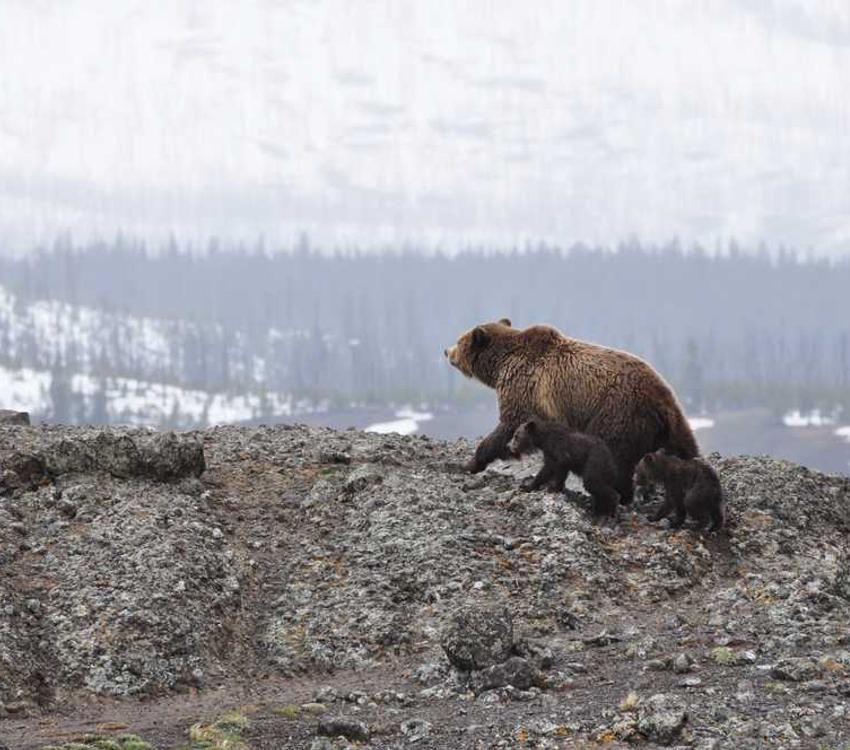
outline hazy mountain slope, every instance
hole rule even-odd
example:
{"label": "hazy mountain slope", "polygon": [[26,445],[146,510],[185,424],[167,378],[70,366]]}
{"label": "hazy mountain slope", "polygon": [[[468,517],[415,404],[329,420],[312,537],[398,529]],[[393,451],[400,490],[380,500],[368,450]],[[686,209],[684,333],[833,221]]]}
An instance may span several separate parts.
{"label": "hazy mountain slope", "polygon": [[472,239],[503,246],[525,238],[614,242],[633,234],[648,240],[726,240],[783,242],[837,254],[847,252],[850,208],[847,92],[850,88],[850,15],[847,4],[812,0],[655,2],[648,5],[594,0],[526,4],[446,1],[360,4],[340,0],[143,4],[126,1],[95,8],[82,2],[6,5],[0,27],[0,223],[6,247],[23,249],[67,226],[82,238],[124,231],[144,237],[180,236],[291,239],[302,229],[326,246],[354,242],[371,247],[407,240],[455,248]]}

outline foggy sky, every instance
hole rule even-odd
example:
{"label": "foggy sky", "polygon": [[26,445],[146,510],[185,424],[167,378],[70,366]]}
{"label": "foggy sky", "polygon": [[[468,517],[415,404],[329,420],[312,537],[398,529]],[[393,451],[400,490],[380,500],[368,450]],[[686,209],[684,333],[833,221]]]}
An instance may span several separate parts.
{"label": "foggy sky", "polygon": [[67,228],[80,240],[123,232],[158,240],[173,232],[180,237],[289,241],[304,230],[319,244],[376,246],[407,241],[451,247],[470,241],[507,245],[528,240],[614,243],[626,237],[712,244],[734,237],[746,245],[779,243],[836,255],[850,253],[850,5],[842,0],[740,0],[616,2],[612,0],[428,1],[273,0],[241,3],[207,0],[161,3],[82,0],[5,0],[0,9],[0,252],[22,250]]}

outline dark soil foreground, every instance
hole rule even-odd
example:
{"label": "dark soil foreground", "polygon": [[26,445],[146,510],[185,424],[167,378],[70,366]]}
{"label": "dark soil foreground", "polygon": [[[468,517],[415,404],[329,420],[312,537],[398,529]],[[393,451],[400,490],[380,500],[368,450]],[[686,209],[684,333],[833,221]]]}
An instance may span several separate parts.
{"label": "dark soil foreground", "polygon": [[729,529],[713,536],[647,522],[648,504],[625,509],[615,529],[592,523],[585,494],[520,493],[517,484],[535,463],[498,465],[473,478],[461,472],[471,445],[305,427],[223,428],[173,435],[137,430],[0,426],[0,744],[11,750],[57,747],[137,750],[147,745],[121,735],[137,735],[152,747],[266,750],[285,748],[589,748],[594,747],[785,748],[850,749],[850,481],[768,458],[712,456],[728,500]]}

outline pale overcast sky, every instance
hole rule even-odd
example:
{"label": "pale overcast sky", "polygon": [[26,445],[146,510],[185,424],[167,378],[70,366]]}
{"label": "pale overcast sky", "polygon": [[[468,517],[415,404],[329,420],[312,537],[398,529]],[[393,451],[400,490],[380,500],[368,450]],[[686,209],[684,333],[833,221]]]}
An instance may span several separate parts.
{"label": "pale overcast sky", "polygon": [[528,240],[614,243],[625,238],[714,242],[734,236],[743,244],[781,243],[835,255],[850,254],[850,8],[848,0],[490,0],[338,0],[122,2],[118,0],[0,0],[0,237],[6,250],[23,250],[67,228],[80,240],[124,232],[157,240],[174,231],[179,237],[290,240],[303,230],[323,246],[356,243],[367,247],[407,241],[452,247],[469,241],[506,246]]}

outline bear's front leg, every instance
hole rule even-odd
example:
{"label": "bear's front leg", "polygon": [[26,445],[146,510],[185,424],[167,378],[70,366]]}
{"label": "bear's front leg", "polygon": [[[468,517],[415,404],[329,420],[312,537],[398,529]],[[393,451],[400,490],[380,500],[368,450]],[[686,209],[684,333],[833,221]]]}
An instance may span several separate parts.
{"label": "bear's front leg", "polygon": [[649,516],[650,522],[657,522],[668,516],[674,508],[674,503],[670,495],[670,493],[665,491],[665,498],[659,509],[654,513]]}
{"label": "bear's front leg", "polygon": [[537,490],[542,487],[553,479],[554,473],[552,469],[544,461],[544,464],[534,478],[528,478],[521,483],[520,488],[522,491],[529,492]]}
{"label": "bear's front leg", "polygon": [[558,493],[565,491],[565,485],[570,472],[569,469],[563,466],[559,466],[552,474],[547,483],[547,490],[551,492]]}
{"label": "bear's front leg", "polygon": [[493,432],[483,439],[477,448],[473,457],[466,465],[466,469],[473,474],[483,471],[489,464],[498,459],[506,459],[511,458],[507,447],[517,426],[500,423]]}

